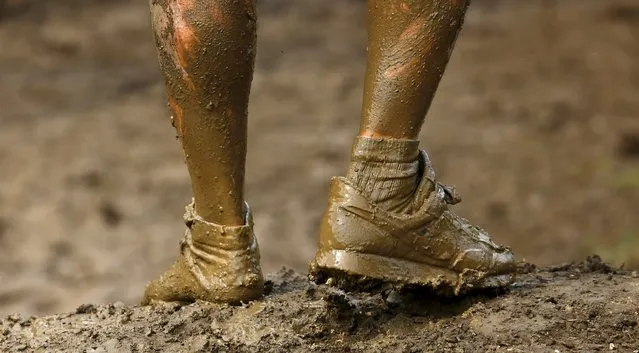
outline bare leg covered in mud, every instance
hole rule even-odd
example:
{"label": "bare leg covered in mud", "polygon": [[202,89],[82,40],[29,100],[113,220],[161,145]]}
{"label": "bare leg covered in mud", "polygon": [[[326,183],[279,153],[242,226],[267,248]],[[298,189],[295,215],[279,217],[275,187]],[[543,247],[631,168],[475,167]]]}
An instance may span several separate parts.
{"label": "bare leg covered in mud", "polygon": [[321,225],[319,247],[310,269],[310,277],[321,282],[332,276],[350,276],[373,279],[405,285],[429,286],[441,292],[459,294],[471,289],[502,287],[513,281],[516,266],[513,255],[508,249],[493,243],[487,233],[452,212],[448,206],[460,201],[453,188],[438,183],[426,152],[419,150],[418,134],[445,69],[469,4],[469,0],[368,0],[368,61],[365,82],[360,133],[354,143],[350,165],[346,178],[336,177],[331,181],[328,206]]}
{"label": "bare leg covered in mud", "polygon": [[164,76],[173,123],[182,146],[191,179],[194,202],[187,207],[185,217],[187,229],[181,244],[180,255],[172,268],[147,286],[143,304],[154,300],[173,301],[191,301],[197,299],[212,301],[237,302],[259,298],[263,291],[263,279],[259,264],[259,252],[254,234],[251,213],[244,201],[244,180],[246,152],[248,102],[255,55],[256,27],[255,0],[151,0],[152,21],[161,69]]}
{"label": "bare leg covered in mud", "polygon": [[[332,178],[328,206],[321,226],[318,251],[311,264],[310,277],[319,281],[330,276],[349,275],[405,285],[427,286],[458,294],[473,288],[502,287],[512,281],[515,264],[511,251],[492,242],[487,233],[452,212],[448,206],[460,201],[453,189],[437,182],[427,154],[419,149],[418,134],[448,61],[468,5],[467,0],[369,0],[369,50],[360,133],[353,146],[351,163],[346,177]],[[142,302],[202,300],[224,302],[240,302],[259,298],[263,292],[263,278],[259,264],[259,252],[253,229],[251,213],[243,198],[247,108],[255,54],[256,20],[254,0],[151,0],[151,9],[157,47],[175,127],[182,146],[191,178],[194,200],[186,209],[185,222],[187,227],[176,263],[158,279],[148,285]]]}
{"label": "bare leg covered in mud", "polygon": [[417,139],[418,135],[450,57],[458,34],[461,29],[469,0],[368,0],[368,60],[365,81],[360,135],[370,137],[386,137],[398,139]]}

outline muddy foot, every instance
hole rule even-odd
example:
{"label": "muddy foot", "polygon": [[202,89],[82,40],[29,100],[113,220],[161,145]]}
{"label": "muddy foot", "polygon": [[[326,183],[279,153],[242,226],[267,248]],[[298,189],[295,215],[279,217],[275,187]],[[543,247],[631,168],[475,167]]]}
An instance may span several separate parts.
{"label": "muddy foot", "polygon": [[141,304],[146,305],[154,301],[178,301],[191,302],[197,300],[214,302],[237,303],[258,299],[263,295],[264,281],[259,262],[260,258],[258,244],[253,232],[253,223],[251,214],[247,207],[246,226],[224,226],[207,222],[195,214],[193,203],[186,208],[185,220],[187,227],[184,238],[181,243],[180,254],[173,266],[158,279],[154,280],[147,287]]}
{"label": "muddy foot", "polygon": [[310,278],[342,277],[346,275],[378,280],[402,286],[430,287],[437,292],[459,294],[476,289],[501,288],[513,283],[516,270],[514,257],[510,250],[494,243],[487,233],[451,211],[448,205],[460,202],[453,190],[436,182],[435,175],[426,153],[422,151],[420,161],[423,172],[422,180],[414,196],[415,210],[409,214],[395,214],[382,209],[359,191],[346,178],[334,178],[331,183],[328,209],[322,222],[318,251],[310,267]]}

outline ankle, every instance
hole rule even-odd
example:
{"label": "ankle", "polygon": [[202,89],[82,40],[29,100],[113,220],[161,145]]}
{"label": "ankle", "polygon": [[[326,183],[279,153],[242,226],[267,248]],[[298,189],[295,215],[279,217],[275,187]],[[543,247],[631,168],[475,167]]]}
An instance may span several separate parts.
{"label": "ankle", "polygon": [[233,199],[232,202],[228,202],[223,205],[219,202],[208,203],[198,203],[198,199],[194,199],[194,212],[205,221],[215,224],[227,226],[243,226],[246,222],[246,215],[247,211],[244,202],[242,202],[238,205]]}
{"label": "ankle", "polygon": [[359,136],[355,141],[347,177],[356,187],[363,194],[382,207],[390,211],[406,211],[412,204],[413,195],[417,185],[419,170],[418,156],[419,152],[419,141],[415,140],[391,139],[379,139]]}
{"label": "ankle", "polygon": [[388,138],[390,137],[378,137],[356,136],[352,150],[351,161],[355,162],[359,161],[364,162],[391,162],[408,163],[416,161],[419,155],[419,140]]}

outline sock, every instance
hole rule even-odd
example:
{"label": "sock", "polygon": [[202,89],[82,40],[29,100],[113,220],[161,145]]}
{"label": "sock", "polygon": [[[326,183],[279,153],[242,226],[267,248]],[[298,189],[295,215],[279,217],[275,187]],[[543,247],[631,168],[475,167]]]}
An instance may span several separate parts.
{"label": "sock", "polygon": [[391,139],[383,139],[363,137],[357,137],[353,147],[351,161],[346,178],[355,184],[356,188],[379,206],[391,212],[407,212],[412,206],[413,196],[418,183],[419,165],[418,159],[419,153],[419,141],[415,140]]}

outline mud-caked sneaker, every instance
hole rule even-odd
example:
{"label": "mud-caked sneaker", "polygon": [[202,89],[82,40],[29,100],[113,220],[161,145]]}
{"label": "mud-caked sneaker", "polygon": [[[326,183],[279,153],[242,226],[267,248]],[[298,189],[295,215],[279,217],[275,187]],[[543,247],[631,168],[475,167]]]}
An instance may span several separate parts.
{"label": "mud-caked sneaker", "polygon": [[245,226],[224,226],[205,221],[195,213],[194,204],[186,206],[186,212],[184,217],[187,228],[180,245],[180,255],[172,267],[157,279],[147,285],[142,304],[146,305],[154,301],[173,301],[190,302],[198,300],[213,302],[236,303],[245,302],[257,299],[263,295],[264,281],[260,266],[260,255],[257,241],[253,231],[253,221],[250,209],[246,206]]}
{"label": "mud-caked sneaker", "polygon": [[336,177],[331,180],[327,209],[322,220],[317,253],[310,265],[310,278],[315,279],[343,275],[348,275],[404,285],[426,286],[444,292],[451,292],[457,295],[472,289],[503,287],[513,282],[516,266],[514,257],[510,250],[494,243],[485,231],[473,225],[450,210],[448,206],[461,201],[453,189],[438,183],[426,151],[421,151],[419,159],[421,179],[415,193],[412,209],[401,213],[388,212],[377,205],[364,195],[346,178]]}

